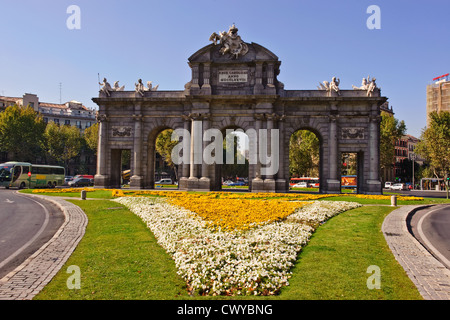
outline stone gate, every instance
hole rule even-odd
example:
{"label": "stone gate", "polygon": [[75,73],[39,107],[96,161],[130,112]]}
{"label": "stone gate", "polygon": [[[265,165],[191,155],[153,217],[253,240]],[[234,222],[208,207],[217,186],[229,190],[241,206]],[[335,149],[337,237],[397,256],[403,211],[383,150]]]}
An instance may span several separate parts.
{"label": "stone gate", "polygon": [[[374,79],[363,79],[362,86],[342,91],[337,78],[321,82],[316,90],[284,90],[284,84],[277,79],[281,63],[276,55],[259,44],[244,42],[237,33],[237,29],[233,24],[228,31],[211,35],[211,44],[200,49],[187,60],[193,76],[182,91],[161,91],[149,81],[146,87],[140,78],[132,91],[126,91],[116,83],[111,87],[105,78],[98,98],[92,98],[98,105],[99,136],[97,172],[95,179],[95,187],[119,187],[121,174],[120,150],[131,150],[131,174],[130,187],[139,189],[154,188],[155,166],[155,142],[158,134],[167,128],[176,129],[183,128],[191,133],[192,144],[197,141],[195,135],[201,135],[210,128],[217,128],[223,132],[229,128],[240,128],[244,130],[278,129],[279,135],[278,147],[279,151],[277,173],[265,175],[261,174],[262,162],[249,165],[249,189],[254,192],[289,192],[289,143],[291,135],[297,130],[308,129],[315,133],[320,141],[320,193],[341,193],[341,153],[356,153],[358,165],[358,193],[381,194],[382,190],[379,173],[380,107],[388,98],[382,97]],[[204,160],[203,163],[184,163],[178,166],[179,190],[221,190],[221,164],[207,164]],[[201,132],[194,130],[194,123],[201,123]],[[189,151],[193,154],[199,147],[192,145]],[[255,150],[261,150],[261,142],[257,141]],[[207,142],[203,141],[200,150],[206,147]]]}

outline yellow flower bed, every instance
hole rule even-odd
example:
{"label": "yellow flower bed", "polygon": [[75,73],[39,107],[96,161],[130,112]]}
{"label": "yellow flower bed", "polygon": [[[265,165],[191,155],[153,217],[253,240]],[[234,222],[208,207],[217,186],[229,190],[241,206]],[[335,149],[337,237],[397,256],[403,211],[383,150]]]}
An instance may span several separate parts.
{"label": "yellow flower bed", "polygon": [[227,231],[238,230],[243,231],[258,225],[280,220],[288,216],[308,202],[292,202],[277,200],[276,199],[255,201],[245,199],[223,198],[215,198],[207,196],[189,195],[183,197],[169,197],[169,203],[182,207],[196,213],[205,220],[211,223],[210,226],[214,229],[221,229]]}
{"label": "yellow flower bed", "polygon": [[80,192],[83,190],[85,190],[87,192],[93,192],[101,189],[97,189],[91,188],[85,187],[87,188],[73,188],[57,189],[59,188],[51,189],[33,189],[32,193],[73,193]]}

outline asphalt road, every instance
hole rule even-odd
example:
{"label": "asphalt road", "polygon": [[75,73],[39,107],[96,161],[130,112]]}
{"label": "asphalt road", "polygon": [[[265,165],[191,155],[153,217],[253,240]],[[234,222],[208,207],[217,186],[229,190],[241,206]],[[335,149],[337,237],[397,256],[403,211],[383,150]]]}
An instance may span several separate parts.
{"label": "asphalt road", "polygon": [[435,198],[443,198],[445,199],[447,195],[446,191],[442,191],[424,190],[425,191],[419,190],[413,190],[409,191],[407,190],[401,191],[395,190],[383,189],[383,194],[392,193],[400,194],[408,196],[424,197]]}
{"label": "asphalt road", "polygon": [[450,205],[442,205],[420,210],[419,209],[412,217],[410,221],[410,230],[417,240],[423,245],[439,260],[450,269]]}
{"label": "asphalt road", "polygon": [[56,206],[49,202],[17,194],[16,190],[0,188],[0,279],[18,266],[50,239],[60,227],[64,220],[63,213]]}

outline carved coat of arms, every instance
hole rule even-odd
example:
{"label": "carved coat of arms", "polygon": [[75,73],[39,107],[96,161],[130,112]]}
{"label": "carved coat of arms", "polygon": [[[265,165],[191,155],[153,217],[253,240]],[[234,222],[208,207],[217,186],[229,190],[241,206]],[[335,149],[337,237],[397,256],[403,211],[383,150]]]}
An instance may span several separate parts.
{"label": "carved coat of arms", "polygon": [[220,51],[219,49],[220,54],[224,55],[228,54],[232,58],[236,59],[240,56],[244,56],[248,52],[248,48],[247,44],[246,44],[237,33],[238,29],[234,24],[230,27],[228,32],[223,31],[218,34],[214,32],[210,37],[209,40],[214,42],[215,45],[217,45],[219,40],[220,41],[219,45],[221,45]]}

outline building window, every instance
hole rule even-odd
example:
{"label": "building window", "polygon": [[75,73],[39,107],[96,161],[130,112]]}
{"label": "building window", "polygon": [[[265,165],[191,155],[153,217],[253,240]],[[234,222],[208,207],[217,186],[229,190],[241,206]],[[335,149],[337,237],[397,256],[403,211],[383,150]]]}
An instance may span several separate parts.
{"label": "building window", "polygon": [[65,125],[70,125],[70,120],[65,120]]}
{"label": "building window", "polygon": [[81,121],[76,121],[76,127],[80,129],[81,129]]}
{"label": "building window", "polygon": [[59,124],[59,119],[54,119],[54,121],[53,119],[54,123]]}
{"label": "building window", "polygon": [[44,123],[48,123],[48,118],[46,117],[43,118]]}

